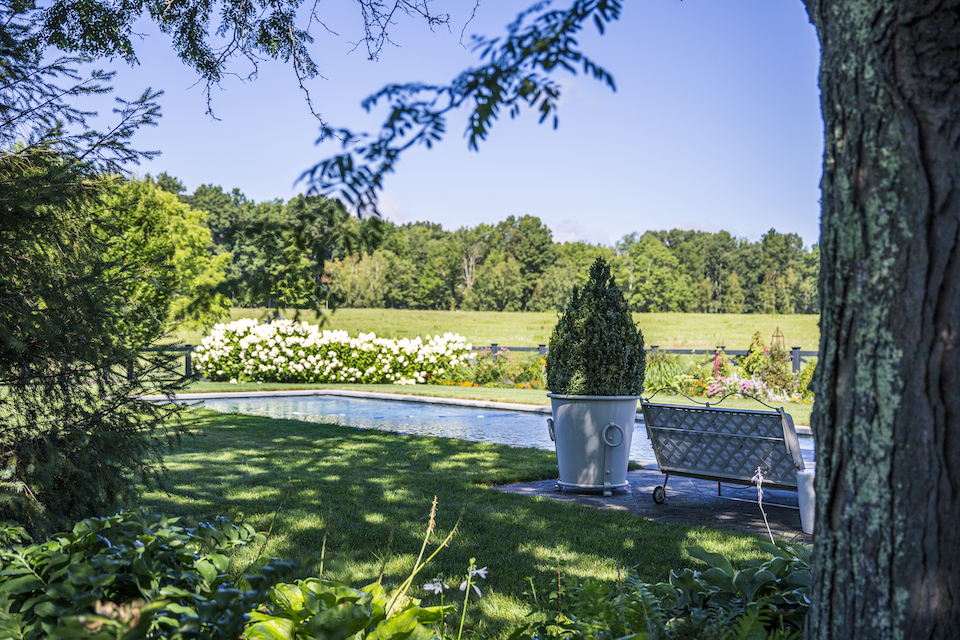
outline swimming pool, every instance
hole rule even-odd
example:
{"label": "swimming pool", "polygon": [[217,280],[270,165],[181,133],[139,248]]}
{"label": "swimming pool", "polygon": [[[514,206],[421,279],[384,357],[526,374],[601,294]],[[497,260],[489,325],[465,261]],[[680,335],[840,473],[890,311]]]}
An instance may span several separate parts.
{"label": "swimming pool", "polygon": [[[203,399],[203,407],[224,413],[233,413],[382,430],[415,435],[464,439],[471,441],[497,443],[520,447],[533,447],[554,451],[554,444],[549,438],[546,424],[547,414],[442,404],[432,404],[339,396],[306,396],[284,397],[283,396]],[[639,424],[635,430],[629,459],[645,465],[656,465],[656,460],[644,428]],[[813,450],[813,438],[800,436],[801,448]]]}

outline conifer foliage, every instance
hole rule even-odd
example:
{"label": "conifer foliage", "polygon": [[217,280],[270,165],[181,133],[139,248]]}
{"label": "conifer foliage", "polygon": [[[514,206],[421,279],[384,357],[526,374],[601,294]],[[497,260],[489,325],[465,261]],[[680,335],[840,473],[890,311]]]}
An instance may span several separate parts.
{"label": "conifer foliage", "polygon": [[547,361],[547,386],[554,393],[568,395],[589,395],[618,396],[639,395],[643,387],[645,368],[645,356],[642,332],[634,325],[629,308],[606,263],[601,257],[591,266],[589,282],[581,289],[575,289],[570,303],[562,315],[551,336]]}
{"label": "conifer foliage", "polygon": [[85,123],[91,115],[72,108],[67,99],[92,91],[108,91],[109,74],[95,73],[84,79],[77,70],[82,61],[70,57],[47,62],[36,45],[35,17],[29,2],[0,5],[0,192],[0,395],[0,519],[16,520],[35,532],[44,532],[100,512],[118,498],[129,493],[137,478],[153,478],[154,462],[181,431],[176,421],[163,424],[179,408],[150,405],[135,398],[149,390],[173,392],[180,383],[170,353],[142,351],[159,336],[130,330],[150,320],[151,308],[132,308],[128,294],[132,286],[156,287],[159,280],[149,277],[163,267],[136,255],[119,260],[109,258],[108,238],[92,233],[105,189],[116,180],[107,174],[145,155],[131,149],[129,139],[138,126],[152,123],[158,112],[147,90],[137,104],[116,110],[120,123],[101,134]]}

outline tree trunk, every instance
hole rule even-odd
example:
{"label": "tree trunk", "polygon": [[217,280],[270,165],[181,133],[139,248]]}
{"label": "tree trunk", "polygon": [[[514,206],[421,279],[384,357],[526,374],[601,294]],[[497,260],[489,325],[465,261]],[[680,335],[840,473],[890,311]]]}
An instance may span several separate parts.
{"label": "tree trunk", "polygon": [[822,185],[821,356],[816,373],[817,400],[812,420],[818,448],[817,504],[811,613],[807,622],[807,637],[849,640],[887,638],[957,638],[960,630],[960,227],[960,1],[806,0],[808,12],[819,33],[822,51],[820,82],[826,141]]}

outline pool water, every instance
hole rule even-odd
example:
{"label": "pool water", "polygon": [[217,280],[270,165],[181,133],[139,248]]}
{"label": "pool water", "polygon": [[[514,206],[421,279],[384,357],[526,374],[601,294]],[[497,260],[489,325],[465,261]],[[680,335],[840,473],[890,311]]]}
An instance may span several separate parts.
{"label": "pool water", "polygon": [[[548,414],[470,407],[466,406],[422,403],[337,396],[288,397],[209,399],[203,401],[203,407],[224,413],[233,413],[382,430],[414,435],[463,439],[471,441],[497,443],[520,447],[532,447],[554,451],[554,443],[550,440],[546,422]],[[642,424],[635,429],[629,459],[645,465],[656,465],[656,459]],[[813,450],[813,438],[800,436],[801,448]]]}

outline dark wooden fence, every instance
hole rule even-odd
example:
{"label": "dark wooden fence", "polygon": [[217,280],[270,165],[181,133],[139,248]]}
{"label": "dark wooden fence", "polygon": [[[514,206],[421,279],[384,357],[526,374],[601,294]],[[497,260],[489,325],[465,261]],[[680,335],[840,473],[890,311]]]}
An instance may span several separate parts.
{"label": "dark wooden fence", "polygon": [[[193,374],[192,356],[194,345],[182,345],[180,346],[148,347],[144,350],[150,352],[162,351],[175,352],[185,352],[185,357],[184,370],[185,376],[189,376]],[[128,378],[133,376],[132,365],[128,365]]]}
{"label": "dark wooden fence", "polygon": [[[548,346],[542,343],[535,347],[507,347],[501,346],[497,343],[492,343],[488,346],[473,346],[476,351],[489,351],[494,354],[501,351],[518,352],[537,352],[545,356],[549,350]],[[164,350],[176,352],[185,352],[185,360],[184,369],[186,377],[193,373],[192,360],[193,345],[184,345],[161,348],[156,346],[146,350],[151,351]],[[818,357],[819,351],[806,351],[795,345],[791,350],[791,360],[794,373],[799,373],[802,367],[802,363],[807,362],[809,357]],[[656,350],[662,353],[674,354],[711,356],[715,354],[715,350],[703,349],[660,349],[658,345],[650,345],[646,351]],[[727,351],[723,345],[717,345],[716,349],[724,350],[726,356],[730,357],[733,363],[732,357],[749,355],[747,350],[733,350]]]}
{"label": "dark wooden fence", "polygon": [[[545,356],[549,349],[546,344],[540,344],[536,347],[504,347],[492,342],[490,346],[474,346],[474,350],[485,350],[495,354],[503,350],[512,352],[516,351],[521,352],[535,351]],[[790,349],[793,373],[800,373],[803,362],[808,362],[809,357],[818,357],[819,351],[804,351],[799,346],[795,346]],[[658,345],[651,345],[647,348],[647,352],[656,350],[662,353],[675,354],[713,356],[716,350],[703,349],[660,349]],[[747,350],[726,350],[724,345],[716,345],[717,350],[723,350],[733,363],[732,357],[749,355]]]}

